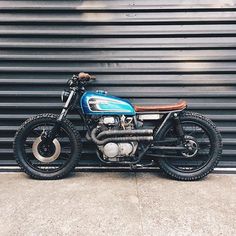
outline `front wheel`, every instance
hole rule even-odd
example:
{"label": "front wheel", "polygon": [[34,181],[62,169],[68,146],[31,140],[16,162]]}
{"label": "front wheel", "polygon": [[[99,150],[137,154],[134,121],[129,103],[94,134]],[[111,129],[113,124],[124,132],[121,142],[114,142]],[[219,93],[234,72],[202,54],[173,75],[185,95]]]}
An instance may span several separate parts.
{"label": "front wheel", "polygon": [[57,116],[52,114],[42,114],[31,118],[24,122],[15,135],[14,144],[14,151],[16,160],[23,171],[33,178],[40,179],[58,179],[66,176],[72,171],[78,162],[81,151],[81,142],[79,133],[74,127],[71,122],[65,119],[61,121],[60,126],[54,140],[50,143],[42,142],[42,136],[51,130],[57,122]]}
{"label": "front wheel", "polygon": [[[214,168],[217,164],[221,155],[222,151],[222,143],[221,136],[218,130],[212,121],[205,117],[200,114],[189,112],[182,112],[180,115],[180,120],[185,136],[186,143],[189,147],[189,151],[163,151],[162,155],[168,155],[169,157],[160,158],[159,161],[160,167],[166,174],[175,179],[188,181],[201,179],[210,173]],[[175,130],[173,126],[173,122],[169,121],[163,128],[158,136],[157,140],[178,140]],[[169,146],[173,146],[173,143],[170,142]]]}

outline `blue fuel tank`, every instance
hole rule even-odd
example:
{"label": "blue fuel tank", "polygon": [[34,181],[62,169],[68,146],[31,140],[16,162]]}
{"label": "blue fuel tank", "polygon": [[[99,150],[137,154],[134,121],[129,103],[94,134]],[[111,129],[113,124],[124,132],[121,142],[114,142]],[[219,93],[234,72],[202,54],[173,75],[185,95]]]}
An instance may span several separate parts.
{"label": "blue fuel tank", "polygon": [[95,92],[87,91],[89,92],[85,92],[81,98],[80,104],[84,114],[91,115],[128,115],[132,116],[136,114],[136,113],[132,105],[129,101],[113,96],[107,94],[103,91],[97,92],[99,91]]}

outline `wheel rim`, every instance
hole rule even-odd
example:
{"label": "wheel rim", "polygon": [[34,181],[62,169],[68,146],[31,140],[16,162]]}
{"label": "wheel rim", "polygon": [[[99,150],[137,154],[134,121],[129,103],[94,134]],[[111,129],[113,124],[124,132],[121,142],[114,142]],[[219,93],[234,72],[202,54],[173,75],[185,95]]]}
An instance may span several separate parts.
{"label": "wheel rim", "polygon": [[[163,151],[162,154],[167,155],[179,156],[179,158],[163,158],[167,164],[178,172],[187,173],[195,172],[203,168],[208,164],[211,159],[213,152],[212,143],[213,145],[213,139],[206,127],[196,122],[192,121],[181,121],[182,126],[186,137],[193,137],[193,143],[196,143],[198,151],[194,150],[193,149],[194,155],[186,155],[182,152],[176,151]],[[174,129],[170,126],[166,131],[163,136],[164,139],[170,139],[177,138]],[[174,145],[169,145],[172,146]]]}
{"label": "wheel rim", "polygon": [[64,168],[69,162],[71,158],[73,151],[73,139],[67,130],[63,127],[61,127],[59,132],[56,136],[49,148],[48,152],[43,153],[40,145],[42,144],[41,139],[41,134],[46,131],[46,132],[51,130],[55,124],[54,122],[46,122],[44,121],[29,127],[26,131],[22,140],[21,151],[24,159],[30,167],[37,171],[48,173],[53,173],[58,171]]}

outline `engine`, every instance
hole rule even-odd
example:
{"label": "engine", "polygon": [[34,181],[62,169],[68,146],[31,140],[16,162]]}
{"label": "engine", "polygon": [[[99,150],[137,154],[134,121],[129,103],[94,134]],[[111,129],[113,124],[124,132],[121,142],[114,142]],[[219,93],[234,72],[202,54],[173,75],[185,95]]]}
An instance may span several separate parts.
{"label": "engine", "polygon": [[[138,142],[137,141],[131,142],[111,142],[113,141],[109,142],[104,145],[99,145],[98,147],[100,151],[101,151],[103,155],[103,159],[107,160],[108,161],[119,161],[121,158],[130,157],[134,156],[138,146]],[[121,117],[108,116],[100,118],[99,123],[100,126],[102,131],[125,130],[130,130],[134,129],[133,118],[131,117],[127,117],[123,116]]]}
{"label": "engine", "polygon": [[115,160],[117,159],[115,158],[125,157],[129,157],[134,155],[137,148],[137,142],[118,143],[116,143],[110,142],[106,144],[101,148],[103,152],[103,158],[105,159],[109,159],[110,161]]}

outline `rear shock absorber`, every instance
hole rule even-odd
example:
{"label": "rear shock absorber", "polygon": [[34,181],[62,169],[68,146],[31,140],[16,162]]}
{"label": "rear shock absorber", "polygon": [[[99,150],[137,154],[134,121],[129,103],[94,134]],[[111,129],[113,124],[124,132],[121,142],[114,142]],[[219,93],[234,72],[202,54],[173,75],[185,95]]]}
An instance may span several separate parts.
{"label": "rear shock absorber", "polygon": [[177,134],[180,138],[183,144],[185,144],[185,136],[183,128],[181,124],[180,119],[177,113],[174,113],[173,117],[175,128]]}

